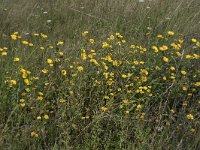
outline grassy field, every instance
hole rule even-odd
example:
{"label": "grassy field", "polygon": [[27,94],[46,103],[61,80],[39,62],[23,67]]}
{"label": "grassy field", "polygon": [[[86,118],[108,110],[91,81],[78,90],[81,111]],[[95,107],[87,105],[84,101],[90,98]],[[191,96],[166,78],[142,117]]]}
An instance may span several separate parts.
{"label": "grassy field", "polygon": [[45,149],[50,150],[80,149],[87,150],[93,149],[102,150],[126,149],[135,150],[200,150],[200,60],[200,0],[194,0],[138,0],[5,0],[1,0],[0,5],[0,111],[0,149],[7,150]]}

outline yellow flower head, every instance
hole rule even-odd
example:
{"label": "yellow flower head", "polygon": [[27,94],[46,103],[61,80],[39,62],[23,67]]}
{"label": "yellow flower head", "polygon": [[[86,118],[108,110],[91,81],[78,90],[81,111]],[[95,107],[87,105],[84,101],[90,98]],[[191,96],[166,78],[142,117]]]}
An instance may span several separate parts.
{"label": "yellow flower head", "polygon": [[172,31],[168,31],[167,33],[168,35],[173,36],[174,34],[174,32]]}
{"label": "yellow flower head", "polygon": [[57,47],[59,45],[63,45],[65,43],[62,41],[58,41],[57,43]]}
{"label": "yellow flower head", "polygon": [[18,62],[20,59],[17,57],[15,57],[14,60],[14,62]]}
{"label": "yellow flower head", "polygon": [[50,64],[54,63],[53,62],[53,60],[51,59],[47,59],[47,63]]}
{"label": "yellow flower head", "polygon": [[67,74],[66,70],[61,70],[62,75],[66,76],[65,75]]}
{"label": "yellow flower head", "polygon": [[94,44],[94,39],[89,39],[89,43]]}
{"label": "yellow flower head", "polygon": [[181,74],[184,75],[188,74],[187,73],[186,71],[182,70],[181,69]]}
{"label": "yellow flower head", "polygon": [[86,35],[90,32],[87,31],[84,31],[83,33],[82,31],[82,36],[88,36]]}
{"label": "yellow flower head", "polygon": [[169,59],[167,57],[163,57],[163,61],[167,63],[168,61],[169,63]]}
{"label": "yellow flower head", "polygon": [[78,66],[77,69],[80,73],[81,72],[84,70],[82,66]]}
{"label": "yellow flower head", "polygon": [[191,114],[189,114],[186,116],[188,120],[194,120],[194,116]]}
{"label": "yellow flower head", "polygon": [[31,131],[31,137],[38,137],[38,134],[37,133],[33,131],[32,133]]}
{"label": "yellow flower head", "polygon": [[50,117],[46,114],[42,117],[46,120],[50,119],[48,118]]}
{"label": "yellow flower head", "polygon": [[100,108],[102,109],[101,110],[104,112],[108,110],[108,108],[104,106]]}

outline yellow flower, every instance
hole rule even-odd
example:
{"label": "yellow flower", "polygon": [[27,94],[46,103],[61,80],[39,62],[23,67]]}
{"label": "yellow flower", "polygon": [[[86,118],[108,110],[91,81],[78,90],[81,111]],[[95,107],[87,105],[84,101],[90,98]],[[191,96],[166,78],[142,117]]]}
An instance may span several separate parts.
{"label": "yellow flower", "polygon": [[170,70],[174,71],[175,69],[176,68],[172,66],[171,65]]}
{"label": "yellow flower", "polygon": [[31,85],[31,81],[27,79],[24,79],[24,83],[27,85]]}
{"label": "yellow flower", "polygon": [[22,41],[22,44],[26,45],[30,44],[26,41]]}
{"label": "yellow flower", "polygon": [[90,32],[87,31],[84,31],[83,33],[82,31],[82,36],[88,36],[86,35]]}
{"label": "yellow flower", "polygon": [[20,105],[22,108],[25,107],[26,104],[24,103],[20,103]]}
{"label": "yellow flower", "polygon": [[177,56],[179,56],[179,57],[183,55],[179,52],[176,52]]}
{"label": "yellow flower", "polygon": [[40,35],[37,33],[32,34],[37,37],[38,36]]}
{"label": "yellow flower", "polygon": [[31,47],[34,46],[33,43],[31,43],[27,44]]}
{"label": "yellow flower", "polygon": [[189,114],[186,116],[188,120],[193,120],[194,118],[195,117],[191,114]]}
{"label": "yellow flower", "polygon": [[191,41],[194,43],[198,42],[196,41],[198,40],[194,38],[193,37]]}
{"label": "yellow flower", "polygon": [[115,36],[114,38],[114,35],[110,35],[110,37],[108,39],[109,41],[114,40]]}
{"label": "yellow flower", "polygon": [[2,52],[1,55],[3,56],[7,56],[7,52]]}
{"label": "yellow flower", "polygon": [[42,119],[41,116],[36,116],[38,117],[35,119],[40,120]]}
{"label": "yellow flower", "polygon": [[46,34],[41,33],[41,37],[45,39],[48,37]]}
{"label": "yellow flower", "polygon": [[123,74],[122,73],[122,78],[127,78],[127,75]]}
{"label": "yellow flower", "polygon": [[131,112],[128,110],[126,110],[125,113],[128,114]]}
{"label": "yellow flower", "polygon": [[16,85],[16,80],[10,80],[10,84],[12,85]]}
{"label": "yellow flower", "polygon": [[42,92],[38,92],[38,95],[43,96],[44,94]]}
{"label": "yellow flower", "polygon": [[165,77],[164,75],[163,80],[167,80],[166,75]]}
{"label": "yellow flower", "polygon": [[141,109],[143,106],[140,104],[138,104],[136,108],[137,111]]}
{"label": "yellow flower", "polygon": [[102,109],[101,110],[104,112],[108,110],[108,108],[104,106],[100,108]]}
{"label": "yellow flower", "polygon": [[161,46],[163,47],[159,47],[159,48],[161,51],[165,51],[169,49],[168,48],[166,45]]}
{"label": "yellow flower", "polygon": [[38,137],[38,134],[37,133],[33,131],[32,133],[31,131],[31,136],[34,137]]}
{"label": "yellow flower", "polygon": [[47,63],[50,64],[54,63],[53,62],[53,60],[51,59],[47,59]]}
{"label": "yellow flower", "polygon": [[196,82],[195,85],[196,86],[200,86],[200,82]]}
{"label": "yellow flower", "polygon": [[188,55],[185,56],[186,59],[192,59],[194,57],[192,56],[188,54]]}
{"label": "yellow flower", "polygon": [[15,32],[12,34],[17,35],[19,34],[19,32]]}
{"label": "yellow flower", "polygon": [[24,103],[25,101],[25,99],[20,99],[20,103]]}
{"label": "yellow flower", "polygon": [[67,74],[66,70],[61,70],[62,75],[66,76],[65,75]]}
{"label": "yellow flower", "polygon": [[49,118],[50,117],[46,114],[43,116],[45,120],[48,120]]}
{"label": "yellow flower", "polygon": [[158,37],[156,38],[164,38],[164,36],[160,34],[156,36]]}
{"label": "yellow flower", "polygon": [[42,71],[42,73],[47,74],[48,72],[48,70],[44,68]]}
{"label": "yellow flower", "polygon": [[168,31],[168,33],[167,34],[171,36],[175,35],[174,34],[174,32],[172,31]]}
{"label": "yellow flower", "polygon": [[14,62],[18,62],[20,59],[17,57],[15,57],[14,60]]}
{"label": "yellow flower", "polygon": [[186,85],[185,87],[184,85],[182,88],[183,91],[186,91],[187,89]]}
{"label": "yellow flower", "polygon": [[89,39],[89,43],[94,44],[94,39]]}
{"label": "yellow flower", "polygon": [[155,52],[156,52],[157,54],[158,50],[157,46],[153,46],[151,47],[154,51]]}
{"label": "yellow flower", "polygon": [[39,96],[37,97],[38,101],[42,101],[43,99],[43,97],[41,96]]}
{"label": "yellow flower", "polygon": [[77,69],[80,73],[81,72],[84,70],[82,66],[78,66]]}
{"label": "yellow flower", "polygon": [[11,39],[16,40],[17,40],[17,35],[13,34],[12,36],[11,34]]}
{"label": "yellow flower", "polygon": [[169,63],[169,59],[167,57],[163,57],[163,61],[167,63],[168,61]]}
{"label": "yellow flower", "polygon": [[64,103],[65,101],[63,98],[59,100],[60,103]]}
{"label": "yellow flower", "polygon": [[57,45],[63,45],[65,43],[63,41],[59,41],[58,40]]}
{"label": "yellow flower", "polygon": [[99,63],[96,61],[98,60],[92,59],[89,61],[92,62],[97,66],[99,66]]}
{"label": "yellow flower", "polygon": [[181,74],[184,75],[188,74],[187,73],[186,71],[182,70],[181,69]]}

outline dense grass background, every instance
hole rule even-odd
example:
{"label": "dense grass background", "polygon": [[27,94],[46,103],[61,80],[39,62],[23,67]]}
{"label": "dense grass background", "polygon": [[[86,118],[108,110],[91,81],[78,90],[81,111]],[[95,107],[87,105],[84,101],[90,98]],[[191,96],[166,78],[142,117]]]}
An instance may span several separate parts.
{"label": "dense grass background", "polygon": [[[135,0],[16,0],[0,0],[0,47],[8,46],[8,56],[5,58],[0,56],[0,149],[115,149],[187,149],[200,149],[199,110],[198,100],[200,100],[198,86],[191,97],[186,96],[192,91],[183,92],[180,87],[187,83],[192,88],[194,82],[199,80],[199,59],[192,61],[183,61],[174,57],[170,65],[165,66],[160,58],[165,55],[171,58],[171,53],[165,53],[160,56],[155,55],[152,51],[142,54],[129,54],[129,48],[131,44],[141,45],[149,50],[155,44],[162,46],[164,44],[170,45],[173,39],[181,39],[178,35],[167,41],[160,41],[155,37],[159,34],[166,35],[167,31],[172,31],[183,35],[184,41],[181,51],[182,55],[193,53],[199,55],[199,48],[193,50],[194,44],[190,42],[192,38],[200,39],[200,0],[154,0],[141,2]],[[111,51],[97,53],[96,59],[103,57],[112,53],[112,59],[121,60],[128,63],[116,70],[111,67],[112,71],[119,75],[129,73],[139,74],[141,67],[132,71],[129,62],[136,60],[145,61],[144,68],[148,70],[150,76],[147,84],[153,87],[153,97],[136,95],[132,97],[124,91],[117,93],[117,86],[122,87],[133,81],[117,79],[117,85],[111,89],[117,94],[110,102],[101,101],[103,96],[109,93],[110,88],[103,84],[101,87],[95,87],[93,78],[106,83],[104,78],[95,73],[98,69],[88,63],[82,64],[80,53],[81,48],[98,50],[109,35],[120,32],[128,42],[122,46],[122,54]],[[22,97],[21,95],[28,86],[24,85],[19,69],[20,66],[31,71],[31,75],[41,78],[31,86],[31,92],[25,96],[27,101],[25,108],[21,108],[19,101]],[[161,76],[169,70],[171,64],[177,68],[176,72],[178,77],[175,83],[164,83]],[[55,67],[51,68],[48,76],[44,76],[39,72],[45,67],[47,58],[61,58],[61,64],[55,64]],[[24,39],[34,43],[34,47],[27,47],[10,39],[10,35],[17,31],[21,34]],[[127,109],[119,110],[123,98],[134,99],[134,103],[130,105],[130,114],[123,113]],[[55,46],[58,41],[64,41],[64,45],[58,46],[57,50],[64,52],[64,57],[66,61],[48,48],[49,44]],[[44,99],[51,100],[40,105],[34,103],[38,90],[45,93]],[[88,38],[80,36],[83,31],[89,31],[89,37],[95,39],[96,45],[92,46],[87,42]],[[59,72],[66,68],[69,74],[78,74],[77,78],[68,77],[65,81]],[[36,39],[30,35],[34,33],[44,33],[48,35],[48,40]],[[9,88],[5,82],[11,79],[17,79],[17,87]],[[84,73],[78,73],[69,66],[75,66],[84,65]],[[38,122],[35,118],[40,114],[42,115],[48,113],[49,119]],[[182,78],[178,73],[181,69],[185,69],[188,74],[187,78]],[[14,63],[12,58],[17,55],[21,58],[19,64]],[[57,104],[58,98],[63,98],[67,101],[62,105]],[[195,119],[189,121],[186,116],[191,113],[195,115]],[[39,137],[31,137],[31,131],[39,132]],[[134,111],[139,104],[144,106],[140,112]],[[101,111],[101,106],[108,106],[108,111]],[[140,118],[141,113],[145,113],[145,119]],[[162,68],[159,71],[155,69],[156,65]],[[50,86],[44,86],[43,82],[48,82]],[[44,51],[40,50],[41,45],[46,49]],[[187,107],[182,106],[186,100]],[[32,112],[31,106],[36,107]],[[115,46],[116,50],[121,49]],[[89,119],[84,118],[89,115]]]}

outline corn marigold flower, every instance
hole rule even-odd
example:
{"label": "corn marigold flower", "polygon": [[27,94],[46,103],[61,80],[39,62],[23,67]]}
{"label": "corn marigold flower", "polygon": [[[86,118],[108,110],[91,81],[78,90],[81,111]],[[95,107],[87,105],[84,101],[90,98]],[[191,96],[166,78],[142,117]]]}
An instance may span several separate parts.
{"label": "corn marigold flower", "polygon": [[140,104],[138,104],[136,108],[137,111],[141,109],[142,109],[143,106]]}
{"label": "corn marigold flower", "polygon": [[174,71],[176,69],[174,68],[176,67],[172,66],[171,65],[170,70]]}
{"label": "corn marigold flower", "polygon": [[154,49],[155,54],[156,53],[159,51],[157,46],[153,46],[151,47],[153,51]]}
{"label": "corn marigold flower", "polygon": [[35,45],[32,43],[27,44],[31,47]]}
{"label": "corn marigold flower", "polygon": [[37,33],[32,34],[37,37],[38,36],[40,35]]}
{"label": "corn marigold flower", "polygon": [[22,41],[22,44],[26,45],[30,44],[26,41]]}
{"label": "corn marigold flower", "polygon": [[36,118],[37,120],[41,120],[42,119],[41,116],[37,116]]}
{"label": "corn marigold flower", "polygon": [[50,64],[54,63],[53,62],[53,60],[51,59],[47,59],[47,63]]}
{"label": "corn marigold flower", "polygon": [[88,59],[87,58],[87,56],[85,52],[81,53],[81,58],[84,60]]}
{"label": "corn marigold flower", "polygon": [[42,71],[42,73],[47,74],[48,72],[48,70],[44,68]]}
{"label": "corn marigold flower", "polygon": [[57,44],[57,46],[62,45],[65,43],[62,41],[58,41]]}
{"label": "corn marigold flower", "polygon": [[94,39],[89,39],[89,43],[94,44]]}
{"label": "corn marigold flower", "polygon": [[198,87],[199,85],[200,87],[200,81],[199,81],[194,84],[194,85]]}
{"label": "corn marigold flower", "polygon": [[48,118],[50,117],[46,114],[42,117],[46,120],[50,119]]}
{"label": "corn marigold flower", "polygon": [[164,36],[160,34],[156,36],[158,37],[156,38],[164,38]]}
{"label": "corn marigold flower", "polygon": [[168,35],[173,36],[175,33],[172,31],[168,31],[167,33]]}
{"label": "corn marigold flower", "polygon": [[41,33],[41,35],[40,33],[41,37],[45,39],[49,37],[45,34]]}
{"label": "corn marigold flower", "polygon": [[104,112],[105,112],[109,109],[108,108],[104,106],[100,108],[102,109],[101,110]]}
{"label": "corn marigold flower", "polygon": [[169,63],[169,59],[168,58],[164,56],[163,59],[163,61],[167,63],[168,61]]}
{"label": "corn marigold flower", "polygon": [[65,75],[67,74],[66,70],[61,70],[62,75],[66,76]]}
{"label": "corn marigold flower", "polygon": [[63,98],[58,101],[61,103],[65,103],[65,100]]}
{"label": "corn marigold flower", "polygon": [[189,114],[186,116],[188,120],[194,120],[194,116],[191,114]]}
{"label": "corn marigold flower", "polygon": [[88,31],[84,31],[83,33],[82,31],[82,36],[84,36],[84,37],[88,35],[89,32]]}
{"label": "corn marigold flower", "polygon": [[38,96],[37,99],[38,101],[42,101],[43,99],[43,97],[42,96]]}
{"label": "corn marigold flower", "polygon": [[24,103],[20,103],[20,105],[22,108],[25,107],[26,104]]}
{"label": "corn marigold flower", "polygon": [[111,36],[107,39],[110,41],[115,39],[114,35],[109,35]]}
{"label": "corn marigold flower", "polygon": [[163,47],[159,47],[160,51],[164,51],[168,50],[168,47],[165,45],[161,46]]}
{"label": "corn marigold flower", "polygon": [[31,131],[31,137],[36,137],[37,139],[38,135],[37,133],[33,131],[32,133]]}
{"label": "corn marigold flower", "polygon": [[13,40],[17,40],[17,35],[13,34],[12,36],[11,34],[11,39]]}
{"label": "corn marigold flower", "polygon": [[19,57],[15,57],[14,60],[14,62],[18,62],[20,60]]}
{"label": "corn marigold flower", "polygon": [[77,69],[80,73],[81,72],[84,70],[82,66],[78,66]]}
{"label": "corn marigold flower", "polygon": [[188,74],[187,73],[186,71],[182,70],[181,69],[181,74],[184,75]]}
{"label": "corn marigold flower", "polygon": [[197,39],[193,38],[190,40],[194,43],[198,42],[197,41]]}
{"label": "corn marigold flower", "polygon": [[31,85],[31,81],[27,79],[24,79],[24,83],[27,85]]}
{"label": "corn marigold flower", "polygon": [[7,52],[2,52],[1,55],[3,56],[7,56]]}

